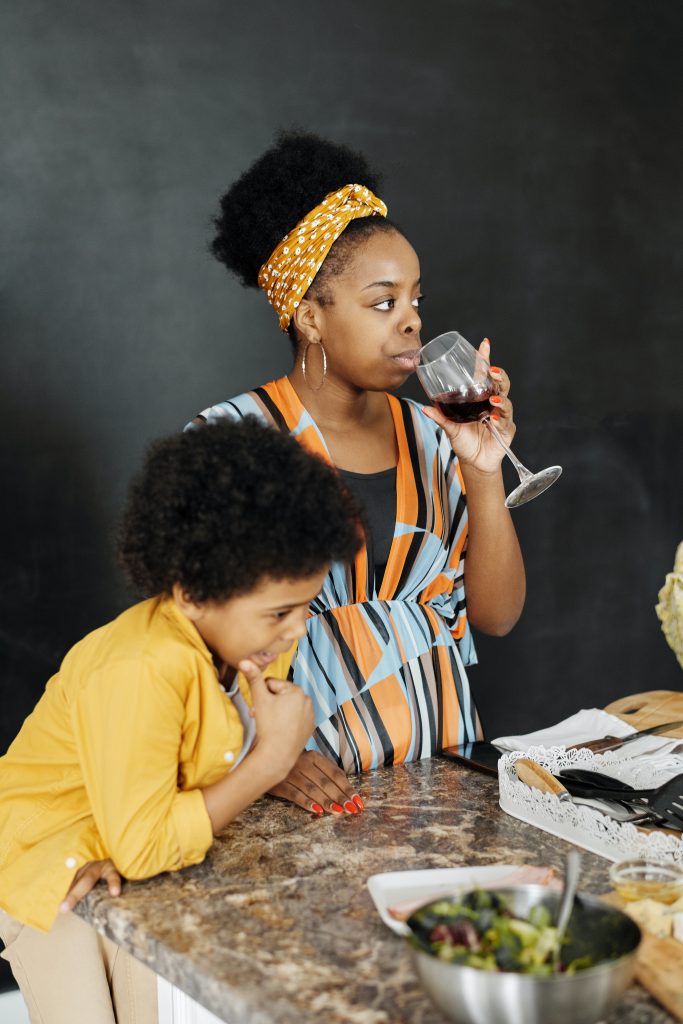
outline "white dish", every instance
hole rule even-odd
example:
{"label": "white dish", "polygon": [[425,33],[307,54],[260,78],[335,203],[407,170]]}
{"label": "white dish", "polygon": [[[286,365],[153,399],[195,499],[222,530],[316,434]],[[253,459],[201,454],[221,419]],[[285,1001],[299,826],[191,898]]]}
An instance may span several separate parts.
{"label": "white dish", "polygon": [[412,900],[428,903],[432,899],[477,887],[487,888],[495,885],[498,880],[510,875],[520,865],[496,864],[487,866],[470,866],[458,868],[432,869],[400,871],[377,874],[370,877],[366,882],[372,899],[384,923],[398,935],[408,935],[409,930],[406,924],[390,915],[389,908]]}

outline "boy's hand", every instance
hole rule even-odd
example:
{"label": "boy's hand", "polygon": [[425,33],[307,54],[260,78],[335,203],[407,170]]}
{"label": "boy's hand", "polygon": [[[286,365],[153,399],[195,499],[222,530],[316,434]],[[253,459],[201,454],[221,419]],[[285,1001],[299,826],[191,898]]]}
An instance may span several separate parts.
{"label": "boy's hand", "polygon": [[286,779],[281,783],[269,790],[270,795],[288,800],[301,807],[319,815],[323,814],[325,810],[338,814],[346,813],[355,814],[364,809],[364,804],[345,774],[335,763],[321,753],[313,751],[306,751],[301,754]]}
{"label": "boy's hand", "polygon": [[88,894],[100,880],[106,881],[110,896],[115,897],[121,894],[121,877],[110,859],[87,862],[75,875],[70,888],[64,900],[60,905],[59,909],[60,913],[67,913],[73,910],[80,900]]}
{"label": "boy's hand", "polygon": [[253,662],[245,660],[238,666],[250,684],[257,735],[257,752],[272,766],[276,778],[283,779],[288,775],[314,729],[315,724],[312,703],[299,687],[286,681],[272,678],[264,679],[263,674]]}

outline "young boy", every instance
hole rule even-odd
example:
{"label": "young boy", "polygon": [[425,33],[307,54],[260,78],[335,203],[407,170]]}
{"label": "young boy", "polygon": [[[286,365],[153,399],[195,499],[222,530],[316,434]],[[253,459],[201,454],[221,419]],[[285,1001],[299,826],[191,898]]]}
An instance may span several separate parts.
{"label": "young boy", "polygon": [[173,436],[156,444],[131,489],[120,536],[120,560],[143,601],[75,644],[0,763],[0,937],[35,1024],[105,1024],[156,1020],[154,976],[68,911],[76,899],[64,900],[74,880],[95,861],[114,874],[109,891],[116,891],[118,875],[137,880],[202,861],[215,835],[251,803],[287,777],[314,728],[312,707],[303,691],[280,678],[264,678],[264,670],[279,659],[277,675],[285,676],[294,643],[304,634],[309,605],[318,592],[331,560],[351,561],[360,543],[356,507],[332,470],[290,438],[251,419]]}

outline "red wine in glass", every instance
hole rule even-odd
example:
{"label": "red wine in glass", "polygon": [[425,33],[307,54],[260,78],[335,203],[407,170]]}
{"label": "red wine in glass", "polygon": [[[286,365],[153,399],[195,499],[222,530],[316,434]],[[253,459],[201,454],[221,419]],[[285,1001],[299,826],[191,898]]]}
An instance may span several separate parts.
{"label": "red wine in glass", "polygon": [[476,422],[489,415],[492,411],[489,399],[496,393],[496,389],[489,386],[482,387],[470,386],[438,394],[432,397],[432,400],[446,418],[458,423]]}
{"label": "red wine in glass", "polygon": [[479,350],[473,348],[458,332],[450,331],[436,337],[422,347],[416,371],[421,384],[430,400],[436,405],[444,416],[456,423],[474,423],[482,421],[516,468],[521,483],[505,498],[505,505],[509,508],[517,507],[540,494],[558,479],[562,471],[561,466],[552,466],[535,473],[527,469],[514,454],[490,417],[491,411],[490,398],[499,392],[498,384],[490,377],[488,361]]}

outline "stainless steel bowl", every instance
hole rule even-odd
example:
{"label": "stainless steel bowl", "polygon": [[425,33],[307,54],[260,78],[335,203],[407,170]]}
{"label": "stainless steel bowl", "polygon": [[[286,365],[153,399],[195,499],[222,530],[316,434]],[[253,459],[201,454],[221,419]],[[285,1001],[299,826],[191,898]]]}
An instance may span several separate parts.
{"label": "stainless steel bowl", "polygon": [[[598,965],[570,975],[537,976],[514,973],[497,973],[449,963],[417,948],[413,949],[415,966],[424,989],[447,1018],[460,1024],[594,1024],[609,1011],[632,980],[636,953],[641,937],[640,929],[627,915],[590,896],[579,894],[566,932],[570,941],[563,949],[563,959],[567,962],[577,956],[590,955]],[[525,918],[533,906],[544,905],[556,916],[560,894],[537,884],[497,890],[515,915]]]}

